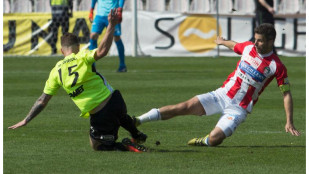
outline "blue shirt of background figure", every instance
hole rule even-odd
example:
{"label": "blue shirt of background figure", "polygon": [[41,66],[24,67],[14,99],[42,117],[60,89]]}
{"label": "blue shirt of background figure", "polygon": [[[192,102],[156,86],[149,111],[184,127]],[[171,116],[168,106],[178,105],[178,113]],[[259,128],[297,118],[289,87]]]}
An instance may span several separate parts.
{"label": "blue shirt of background figure", "polygon": [[117,8],[119,7],[123,8],[124,2],[124,0],[92,0],[91,8],[95,9],[94,8],[97,1],[98,3],[97,9],[96,11],[96,15],[101,16],[108,16],[108,13],[109,15],[111,9]]}

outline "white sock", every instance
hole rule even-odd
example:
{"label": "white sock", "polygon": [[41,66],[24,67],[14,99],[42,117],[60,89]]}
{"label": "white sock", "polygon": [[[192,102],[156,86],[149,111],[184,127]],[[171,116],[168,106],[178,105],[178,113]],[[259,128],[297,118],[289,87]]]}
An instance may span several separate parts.
{"label": "white sock", "polygon": [[138,117],[138,118],[142,124],[143,123],[153,121],[161,120],[161,116],[159,110],[160,109],[154,109],[156,108],[152,109],[148,112]]}
{"label": "white sock", "polygon": [[205,144],[208,146],[210,146],[209,141],[209,135],[207,135],[207,138],[205,140]]}
{"label": "white sock", "polygon": [[209,146],[208,138],[209,138],[208,136],[205,140],[205,144]]}

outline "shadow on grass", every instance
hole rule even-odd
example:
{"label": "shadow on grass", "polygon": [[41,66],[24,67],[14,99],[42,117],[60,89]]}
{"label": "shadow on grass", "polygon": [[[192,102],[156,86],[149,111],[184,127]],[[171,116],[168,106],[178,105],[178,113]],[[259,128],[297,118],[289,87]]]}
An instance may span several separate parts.
{"label": "shadow on grass", "polygon": [[196,148],[194,149],[189,147],[191,146],[176,146],[179,148],[175,149],[163,149],[158,147],[160,146],[156,146],[159,148],[153,147],[149,147],[148,149],[149,151],[147,152],[175,152],[188,153],[203,152],[204,149],[208,147],[200,148]]}
{"label": "shadow on grass", "polygon": [[197,152],[202,152],[207,148],[226,148],[226,149],[229,148],[233,149],[234,148],[249,148],[247,149],[254,148],[306,148],[306,146],[304,145],[274,145],[270,146],[264,145],[266,146],[261,145],[253,146],[247,146],[243,145],[245,146],[221,146],[213,147],[197,146],[193,148],[198,148],[201,150],[193,149],[188,149],[192,147],[190,147],[189,146],[187,150],[178,150],[164,149],[160,149],[150,148],[149,147],[148,152],[181,152],[186,153],[186,152],[190,153]]}
{"label": "shadow on grass", "polygon": [[186,150],[176,150],[162,149],[157,149],[151,148],[147,150],[149,151],[147,152],[164,152],[162,153],[171,152],[175,152],[188,153],[186,152],[190,153],[197,152],[202,152],[202,150],[194,150],[190,149]]}
{"label": "shadow on grass", "polygon": [[249,146],[243,146],[239,145],[241,146],[218,146],[214,148],[306,148],[306,146],[304,145],[273,145],[269,146],[265,145]]}

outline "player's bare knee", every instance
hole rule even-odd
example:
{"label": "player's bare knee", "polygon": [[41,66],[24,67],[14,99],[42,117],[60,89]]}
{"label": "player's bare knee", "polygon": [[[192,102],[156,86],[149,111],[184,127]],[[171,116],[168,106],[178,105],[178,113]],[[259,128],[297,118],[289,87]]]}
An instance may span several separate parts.
{"label": "player's bare knee", "polygon": [[89,142],[92,149],[96,151],[98,150],[98,142],[92,138],[91,137],[90,135],[89,138]]}
{"label": "player's bare knee", "polygon": [[99,148],[99,143],[95,142],[92,142],[94,141],[90,139],[90,144],[91,148],[95,151],[99,151],[99,149],[98,146]]}
{"label": "player's bare knee", "polygon": [[95,146],[91,144],[92,149],[95,151],[99,151],[99,150],[98,146]]}

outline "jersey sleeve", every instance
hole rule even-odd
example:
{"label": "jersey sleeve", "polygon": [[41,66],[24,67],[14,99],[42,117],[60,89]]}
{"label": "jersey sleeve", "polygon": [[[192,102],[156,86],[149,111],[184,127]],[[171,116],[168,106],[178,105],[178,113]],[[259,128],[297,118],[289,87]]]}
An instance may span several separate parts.
{"label": "jersey sleeve", "polygon": [[285,66],[283,65],[285,64],[279,64],[275,74],[276,76],[277,84],[280,89],[281,92],[283,93],[289,91],[290,91],[290,84],[288,79],[287,70]]}
{"label": "jersey sleeve", "polygon": [[60,87],[61,87],[59,83],[58,82],[57,76],[58,76],[57,72],[55,68],[53,68],[53,69],[50,73],[49,77],[45,84],[45,86],[43,92],[46,94],[51,95],[55,95]]}
{"label": "jersey sleeve", "polygon": [[243,53],[245,47],[249,45],[252,45],[252,42],[248,41],[247,42],[239,43],[237,43],[234,47],[234,52],[240,55]]}

